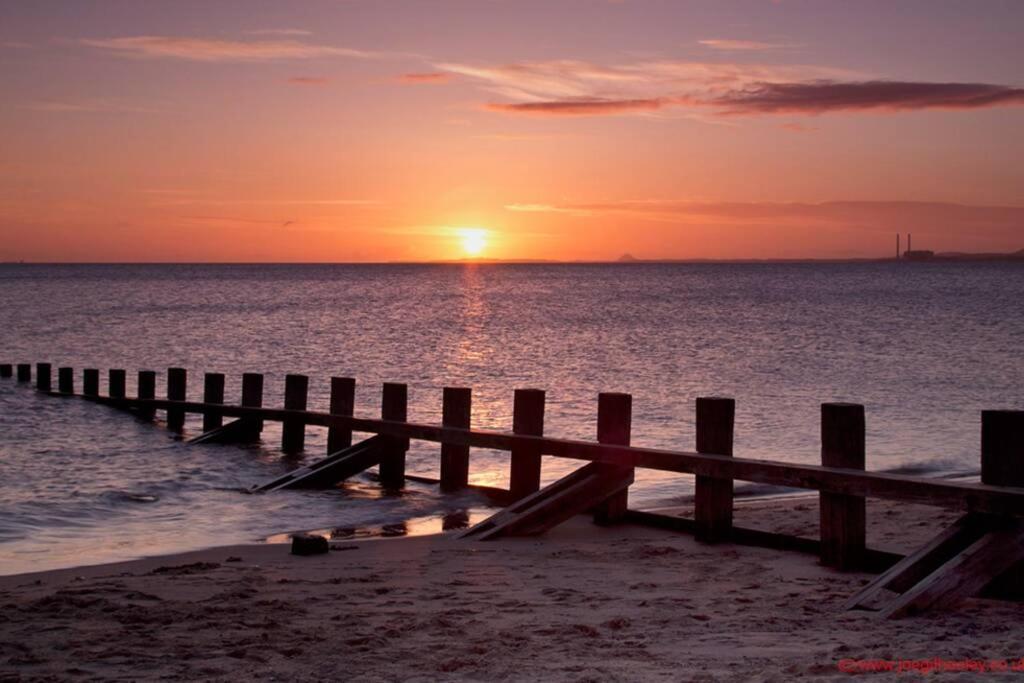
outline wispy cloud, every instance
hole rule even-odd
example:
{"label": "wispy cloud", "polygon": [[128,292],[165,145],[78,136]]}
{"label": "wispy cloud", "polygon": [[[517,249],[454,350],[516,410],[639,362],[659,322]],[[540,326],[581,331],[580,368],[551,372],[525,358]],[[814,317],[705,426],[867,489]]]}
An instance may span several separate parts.
{"label": "wispy cloud", "polygon": [[577,98],[569,100],[516,103],[489,103],[484,106],[487,110],[509,113],[548,116],[581,116],[622,114],[661,109],[667,103],[659,99],[644,99],[622,100],[587,98]]}
{"label": "wispy cloud", "polygon": [[329,79],[325,77],[299,76],[289,77],[287,82],[291,84],[311,86],[321,86],[329,83]]}
{"label": "wispy cloud", "polygon": [[527,203],[516,203],[503,206],[505,210],[516,212],[531,213],[579,213],[583,211],[582,209],[574,208],[570,206],[557,206],[549,204]]}
{"label": "wispy cloud", "polygon": [[354,49],[309,43],[293,40],[259,41],[241,41],[153,35],[123,37],[104,39],[85,39],[81,41],[85,45],[128,57],[173,59],[203,62],[251,62],[304,59],[327,57],[371,58],[380,54]]}
{"label": "wispy cloud", "polygon": [[444,72],[425,72],[421,73],[407,73],[399,75],[396,79],[400,83],[416,85],[428,84],[444,84],[449,82],[453,79],[452,74]]}
{"label": "wispy cloud", "polygon": [[334,206],[373,207],[384,205],[382,201],[372,199],[350,198],[304,199],[238,199],[206,198],[193,197],[192,198],[169,199],[158,202],[159,205],[172,206],[198,205],[215,206]]}
{"label": "wispy cloud", "polygon": [[791,45],[782,43],[772,43],[749,40],[721,39],[705,39],[697,41],[700,45],[716,50],[727,51],[763,51],[774,50],[791,47]]}
{"label": "wispy cloud", "polygon": [[508,114],[540,116],[580,116],[645,115],[671,108],[682,108],[716,117],[750,115],[877,111],[886,112],[944,109],[976,109],[1024,103],[1024,90],[1012,86],[986,83],[946,83],[891,81],[869,78],[860,72],[813,65],[784,65],[681,61],[653,61],[606,65],[569,60],[491,65],[440,63],[437,68],[464,77],[504,101],[491,100],[482,105],[486,110]]}
{"label": "wispy cloud", "polygon": [[312,32],[307,30],[294,28],[273,28],[269,29],[263,29],[247,31],[246,33],[250,35],[266,35],[289,36],[308,36],[312,35]]}
{"label": "wispy cloud", "polygon": [[788,202],[716,202],[681,199],[629,199],[616,201],[567,203],[563,204],[526,203],[505,205],[505,210],[541,213],[565,213],[600,217],[605,216],[627,217],[631,220],[673,224],[707,226],[720,225],[756,227],[775,227],[781,224],[847,228],[883,232],[912,230],[923,233],[954,233],[969,230],[979,234],[1007,237],[1019,236],[1024,220],[1024,206],[1000,206],[972,205],[938,202],[890,201],[839,201],[815,203]]}
{"label": "wispy cloud", "polygon": [[1024,104],[1024,89],[1001,85],[982,83],[940,83],[893,81],[835,82],[829,80],[805,83],[759,83],[749,88],[728,93],[706,103],[721,108],[723,114],[803,113],[818,114],[833,111],[856,111],[869,110],[902,111],[930,109],[962,110]]}
{"label": "wispy cloud", "polygon": [[153,113],[154,109],[106,99],[90,98],[85,99],[39,100],[23,105],[22,108],[43,112],[66,113]]}

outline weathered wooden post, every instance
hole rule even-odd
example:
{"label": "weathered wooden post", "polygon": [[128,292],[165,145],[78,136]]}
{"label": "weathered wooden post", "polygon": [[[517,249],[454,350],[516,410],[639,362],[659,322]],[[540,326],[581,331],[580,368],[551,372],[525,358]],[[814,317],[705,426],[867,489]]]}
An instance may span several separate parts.
{"label": "weathered wooden post", "polygon": [[17,382],[31,382],[31,364],[17,364]]}
{"label": "weathered wooden post", "polygon": [[[387,442],[382,454],[379,467],[379,476],[382,485],[388,488],[400,488],[404,485],[405,479],[406,453],[409,447],[409,439],[402,437],[388,437]],[[382,389],[381,420],[407,422],[407,385],[396,383],[384,383]]]}
{"label": "weathered wooden post", "polygon": [[123,399],[126,395],[126,371],[123,369],[110,369],[108,373],[108,397],[115,399]]}
{"label": "weathered wooden post", "polygon": [[981,481],[986,485],[1024,487],[1024,411],[1002,410],[987,410],[982,412],[981,463]]}
{"label": "weathered wooden post", "polygon": [[[632,398],[630,394],[620,393],[600,393],[599,398],[597,433],[598,443],[629,446],[630,442]],[[628,506],[628,487],[607,499],[594,508],[594,522],[605,525],[618,522],[625,516]],[[633,479],[633,467],[606,464],[608,470],[614,470],[623,478]]]}
{"label": "weathered wooden post", "polygon": [[97,397],[99,394],[99,382],[100,374],[98,369],[90,368],[83,370],[83,396],[90,397]]}
{"label": "weathered wooden post", "polygon": [[[1001,486],[1024,487],[1024,411],[1002,410],[987,410],[982,412],[981,457],[981,480],[983,484]],[[1024,595],[1024,565],[1017,564],[990,586],[994,595],[1019,601]]]}
{"label": "weathered wooden post", "polygon": [[74,370],[70,367],[60,367],[58,370],[58,391],[63,394],[74,394]]}
{"label": "weathered wooden post", "polygon": [[[353,416],[354,412],[356,382],[354,378],[342,377],[331,377],[331,383],[329,412],[334,415]],[[352,430],[347,428],[333,427],[328,428],[327,445],[327,453],[331,454],[352,446]]]}
{"label": "weathered wooden post", "polygon": [[[308,377],[304,375],[298,375],[288,374],[285,379],[284,409],[289,410],[305,411],[307,406],[308,386]],[[288,419],[283,421],[282,428],[282,443],[281,448],[284,453],[291,454],[299,453],[304,449],[305,431],[305,423],[300,419]]]}
{"label": "weathered wooden post", "polygon": [[52,388],[52,367],[50,363],[36,363],[36,386],[39,391],[46,392],[50,392]]}
{"label": "weathered wooden post", "polygon": [[[156,398],[156,372],[144,370],[138,372],[137,381],[137,398],[152,400]],[[146,420],[153,420],[155,416],[155,409],[151,407],[142,407],[140,406],[137,411],[138,418]]]}
{"label": "weathered wooden post", "polygon": [[[541,468],[542,463],[540,450],[533,446],[514,446],[510,452],[510,491],[513,502],[540,490]],[[544,390],[534,389],[516,389],[514,393],[513,414],[513,433],[534,436],[543,436],[544,428],[545,406],[546,395]]]}
{"label": "weathered wooden post", "polygon": [[[241,406],[259,408],[263,406],[264,375],[257,373],[244,373],[242,379],[242,387]],[[258,441],[263,428],[262,419],[244,418],[246,422],[246,432],[241,439],[245,441]]]}
{"label": "weathered wooden post", "polygon": [[[860,568],[863,564],[866,542],[866,510],[864,497],[851,495],[822,492],[818,495],[820,499],[820,523],[821,563],[842,570],[852,570]],[[838,403],[822,404],[821,440],[822,444],[822,466],[861,470],[865,470],[865,411],[862,405]]]}
{"label": "weathered wooden post", "polygon": [[10,364],[0,364],[0,378],[11,378],[13,374],[13,366]]}
{"label": "weathered wooden post", "polygon": [[[167,372],[167,399],[173,401],[185,401],[187,396],[187,371],[183,368],[169,368]],[[168,408],[166,412],[167,428],[172,431],[182,431],[185,423],[185,411],[178,408]]]}
{"label": "weathered wooden post", "polygon": [[[225,375],[221,373],[206,373],[204,377],[204,403],[213,404],[224,404]],[[203,416],[203,424],[202,431],[205,433],[221,427],[223,423],[223,417],[221,413],[206,412]]]}
{"label": "weathered wooden post", "polygon": [[[696,536],[699,540],[710,543],[727,540],[731,534],[733,514],[733,480],[697,475],[696,480],[695,505]],[[696,449],[698,453],[714,454],[733,456],[735,404],[734,399],[705,397],[696,399]]]}
{"label": "weathered wooden post", "polygon": [[[465,488],[468,483],[469,461],[469,446],[441,443],[440,481],[441,491],[455,491]],[[442,403],[442,426],[460,429],[469,429],[471,425],[471,388],[455,387],[444,387],[443,392]]]}

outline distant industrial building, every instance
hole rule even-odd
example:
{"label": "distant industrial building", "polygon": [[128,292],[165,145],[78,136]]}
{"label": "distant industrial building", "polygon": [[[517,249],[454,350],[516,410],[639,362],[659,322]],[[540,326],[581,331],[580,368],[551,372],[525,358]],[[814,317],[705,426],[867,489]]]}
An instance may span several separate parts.
{"label": "distant industrial building", "polygon": [[907,250],[901,253],[901,236],[897,233],[897,260],[920,261],[926,261],[935,258],[935,252],[930,250],[912,250],[912,234],[908,233],[907,238]]}

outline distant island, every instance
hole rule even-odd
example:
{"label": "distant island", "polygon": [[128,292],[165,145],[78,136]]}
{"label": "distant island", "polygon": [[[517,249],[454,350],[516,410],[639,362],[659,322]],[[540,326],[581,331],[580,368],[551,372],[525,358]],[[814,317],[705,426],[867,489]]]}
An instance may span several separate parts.
{"label": "distant island", "polygon": [[1003,253],[936,252],[924,251],[907,252],[900,258],[865,257],[861,258],[806,258],[724,259],[702,258],[678,259],[667,258],[657,259],[642,259],[626,252],[615,261],[622,264],[679,263],[802,263],[885,262],[903,261],[910,262],[1024,262],[1024,248],[1015,252]]}

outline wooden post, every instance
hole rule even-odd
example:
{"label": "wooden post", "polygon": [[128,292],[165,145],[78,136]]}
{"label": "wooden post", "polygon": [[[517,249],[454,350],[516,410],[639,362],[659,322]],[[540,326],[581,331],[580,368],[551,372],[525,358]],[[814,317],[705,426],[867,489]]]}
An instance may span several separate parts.
{"label": "wooden post", "polygon": [[[441,443],[440,486],[442,491],[455,491],[465,488],[468,483],[469,461],[469,446]],[[469,429],[471,425],[471,388],[444,387],[443,392],[442,419],[443,426],[460,429]]]}
{"label": "wooden post", "polygon": [[[356,382],[354,378],[342,377],[331,377],[330,406],[329,410],[331,414],[349,416],[354,415],[355,391]],[[327,453],[331,454],[344,449],[352,445],[352,430],[347,428],[329,427],[327,441]]]}
{"label": "wooden post", "polygon": [[65,394],[74,394],[74,370],[70,367],[60,367],[58,370],[58,392]]}
{"label": "wooden post", "polygon": [[[409,439],[400,437],[389,437],[381,457],[379,468],[379,476],[382,485],[388,488],[400,488],[404,485],[405,477],[406,453],[409,446]],[[395,383],[384,383],[382,389],[381,418],[385,420],[405,422],[407,418],[407,385]]]}
{"label": "wooden post", "polygon": [[[982,411],[981,458],[981,480],[983,484],[1001,486],[1024,487],[1024,411],[998,410]],[[990,585],[989,590],[994,596],[1020,601],[1024,596],[1024,564],[1017,564]]]}
{"label": "wooden post", "polygon": [[36,386],[39,391],[46,392],[50,392],[52,389],[52,367],[50,363],[36,363]]}
{"label": "wooden post", "polygon": [[[541,452],[535,447],[516,446],[510,452],[510,491],[512,499],[516,501],[539,490],[541,477]],[[546,392],[538,389],[517,389],[514,393],[513,418],[513,432],[517,434],[536,436],[543,436]]]}
{"label": "wooden post", "polygon": [[[256,373],[244,373],[242,379],[242,387],[241,406],[246,407],[263,407],[263,396],[264,378],[262,374]],[[251,441],[257,441],[263,428],[263,421],[259,419],[248,420],[251,425],[244,436],[244,440]]]}
{"label": "wooden post", "polygon": [[122,369],[110,369],[108,373],[108,395],[110,398],[119,399],[125,398],[126,394],[126,371]]}
{"label": "wooden post", "polygon": [[[697,475],[696,480],[695,508],[696,536],[699,540],[710,543],[726,540],[731,536],[733,512],[733,480]],[[733,456],[735,402],[732,398],[697,398],[696,407],[696,449],[698,453]]]}
{"label": "wooden post", "polygon": [[13,373],[13,366],[10,364],[0,364],[0,378],[8,378],[12,377]]}
{"label": "wooden post", "polygon": [[[820,517],[821,563],[842,570],[854,570],[862,567],[865,553],[866,514],[865,497],[821,492],[820,496]],[[822,443],[822,466],[836,467],[860,470],[865,470],[865,414],[863,405],[834,403],[822,405],[821,439]]]}
{"label": "wooden post", "polygon": [[[167,372],[167,399],[174,401],[185,401],[187,396],[187,371],[183,368],[169,368]],[[179,432],[183,430],[185,421],[185,411],[175,408],[169,408],[166,412],[167,426],[169,430]]]}
{"label": "wooden post", "polygon": [[31,364],[17,364],[17,382],[31,382]]}
{"label": "wooden post", "polygon": [[981,481],[985,484],[1003,486],[1024,487],[1024,411],[998,410],[982,411],[981,462]]}
{"label": "wooden post", "polygon": [[[137,395],[139,399],[156,399],[156,371],[138,371],[137,390]],[[140,419],[149,420],[153,420],[155,416],[155,409],[151,408],[140,407],[137,412]]]}
{"label": "wooden post", "polygon": [[99,378],[100,374],[98,369],[83,369],[83,395],[89,397],[95,397],[99,395]]}
{"label": "wooden post", "polygon": [[[629,446],[630,444],[632,398],[630,394],[620,393],[599,393],[597,436],[599,443]],[[628,489],[623,489],[594,508],[594,522],[605,525],[618,522],[625,516],[628,506]],[[609,464],[607,467],[621,469],[623,477],[632,477],[634,468]]]}
{"label": "wooden post", "polygon": [[[305,411],[307,406],[308,384],[308,377],[304,375],[298,375],[288,374],[285,379],[284,409],[289,410]],[[304,449],[305,431],[305,424],[302,420],[289,419],[282,422],[282,443],[281,448],[284,453],[295,454],[300,452]]]}
{"label": "wooden post", "polygon": [[[204,403],[224,404],[225,375],[221,373],[206,373],[204,377]],[[223,423],[223,416],[219,413],[214,413],[206,412],[203,417],[203,425],[202,430],[204,433],[221,427]]]}

